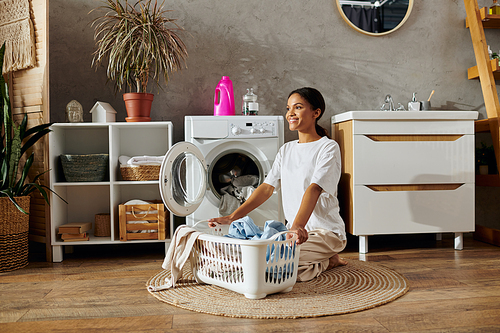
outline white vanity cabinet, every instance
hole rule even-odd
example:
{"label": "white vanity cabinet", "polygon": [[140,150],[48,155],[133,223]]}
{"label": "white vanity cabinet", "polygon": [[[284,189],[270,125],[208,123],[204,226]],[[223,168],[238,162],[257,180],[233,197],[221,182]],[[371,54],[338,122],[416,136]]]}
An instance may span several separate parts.
{"label": "white vanity cabinet", "polygon": [[[124,244],[120,239],[118,223],[118,206],[131,199],[154,200],[161,200],[158,181],[123,181],[120,174],[118,158],[122,155],[131,156],[140,156],[144,155],[155,156],[164,155],[172,145],[173,126],[171,122],[136,122],[132,123],[119,122],[115,123],[57,123],[52,125],[49,140],[50,187],[68,202],[67,204],[52,193],[50,198],[51,228],[51,244],[53,248],[53,262],[59,262],[63,260],[62,245]],[[109,154],[109,165],[108,176],[105,181],[97,182],[66,182],[59,158],[60,154],[96,154],[98,153]],[[94,237],[93,229],[87,232],[90,237],[89,241],[65,242],[60,239],[57,234],[60,225],[71,222],[94,222],[95,214],[110,213],[111,237]],[[173,231],[173,217],[170,212],[167,240],[134,240],[133,243],[148,242],[164,242],[167,250]]]}
{"label": "white vanity cabinet", "polygon": [[359,253],[368,253],[368,235],[454,232],[455,236],[455,249],[463,249],[463,233],[474,231],[475,222],[474,199],[475,182],[474,139],[474,121],[479,114],[474,111],[432,111],[410,112],[368,111],[350,111],[332,117],[332,135],[340,145],[342,157],[342,174],[339,186],[339,200],[341,204],[341,213],[346,224],[346,231],[359,237]]}

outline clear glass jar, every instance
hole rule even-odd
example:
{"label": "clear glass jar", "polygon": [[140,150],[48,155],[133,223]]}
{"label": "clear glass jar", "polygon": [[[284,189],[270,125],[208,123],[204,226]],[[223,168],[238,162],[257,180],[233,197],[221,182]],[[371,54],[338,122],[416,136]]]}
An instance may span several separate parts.
{"label": "clear glass jar", "polygon": [[253,89],[254,88],[249,88],[251,89],[247,89],[247,93],[243,96],[242,105],[242,115],[251,115],[250,111],[250,103],[255,103],[257,100],[257,95],[254,94]]}

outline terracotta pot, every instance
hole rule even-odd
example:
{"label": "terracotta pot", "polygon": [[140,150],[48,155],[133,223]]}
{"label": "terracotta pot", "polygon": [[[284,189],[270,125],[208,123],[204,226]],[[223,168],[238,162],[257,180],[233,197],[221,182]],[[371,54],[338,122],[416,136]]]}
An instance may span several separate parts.
{"label": "terracotta pot", "polygon": [[154,95],[149,93],[124,93],[123,96],[128,116],[126,119],[127,122],[144,121],[149,121],[152,119],[150,118],[151,106],[153,101]]}
{"label": "terracotta pot", "polygon": [[[25,267],[28,263],[28,242],[29,220],[29,215],[20,212],[7,197],[0,197],[0,272],[6,272]],[[25,211],[29,213],[30,203],[30,196],[15,197],[17,202]]]}

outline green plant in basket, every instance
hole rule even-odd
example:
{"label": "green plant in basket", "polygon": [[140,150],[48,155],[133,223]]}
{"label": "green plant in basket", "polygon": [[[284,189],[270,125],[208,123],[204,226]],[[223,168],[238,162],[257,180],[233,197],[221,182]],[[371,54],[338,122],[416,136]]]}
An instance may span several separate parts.
{"label": "green plant in basket", "polygon": [[5,49],[5,43],[0,50],[0,88],[1,92],[0,105],[1,138],[0,143],[0,197],[8,197],[13,204],[23,213],[28,214],[16,201],[16,197],[26,196],[37,190],[41,193],[47,203],[49,202],[46,190],[53,191],[45,185],[37,183],[43,173],[36,176],[28,183],[28,174],[34,161],[34,153],[31,153],[23,165],[22,157],[26,154],[27,150],[50,131],[49,127],[51,124],[43,124],[28,129],[27,124],[28,118],[26,114],[20,124],[15,124],[12,118],[12,113],[10,101],[8,84],[5,79],[1,70],[3,65]]}

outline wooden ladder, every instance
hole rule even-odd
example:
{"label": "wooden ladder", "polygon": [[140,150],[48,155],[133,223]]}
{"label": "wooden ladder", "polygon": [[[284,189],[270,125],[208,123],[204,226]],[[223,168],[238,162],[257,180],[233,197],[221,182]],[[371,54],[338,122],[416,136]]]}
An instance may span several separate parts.
{"label": "wooden ladder", "polygon": [[[475,132],[491,132],[497,167],[500,170],[500,140],[499,136],[500,122],[499,111],[500,113],[500,106],[496,86],[495,79],[500,79],[500,71],[498,59],[491,60],[488,51],[488,45],[485,37],[484,28],[500,29],[500,15],[490,15],[487,7],[479,9],[477,0],[464,0],[467,18],[466,25],[470,31],[474,51],[476,59],[476,66],[468,69],[468,78],[473,79],[478,78],[480,82],[485,104],[488,119],[475,121]],[[474,238],[492,244],[500,246],[500,229],[491,228],[476,224],[475,229]],[[480,183],[476,180],[476,185],[496,186],[500,186],[500,179],[499,175],[488,175],[485,182]]]}
{"label": "wooden ladder", "polygon": [[498,68],[498,59],[490,60],[488,52],[488,45],[485,37],[484,28],[500,28],[500,15],[488,15],[488,8],[479,9],[477,0],[464,0],[467,18],[466,25],[470,31],[477,66],[468,69],[468,79],[479,78],[484,99],[488,119],[476,121],[476,132],[491,132],[497,165],[500,165],[500,143],[499,139],[500,119],[499,115],[500,109],[500,105],[497,92],[494,73]]}
{"label": "wooden ladder", "polygon": [[493,140],[493,146],[495,150],[495,157],[498,165],[500,165],[500,143],[499,139],[500,119],[499,115],[500,107],[495,81],[494,70],[498,70],[498,59],[491,60],[488,51],[488,46],[484,32],[484,28],[500,28],[500,15],[488,15],[488,8],[483,8],[480,10],[476,0],[464,0],[467,16],[466,25],[469,29],[476,58],[476,66],[468,69],[468,79],[479,78],[484,98],[484,102],[488,119],[476,121],[476,132],[490,132]]}

